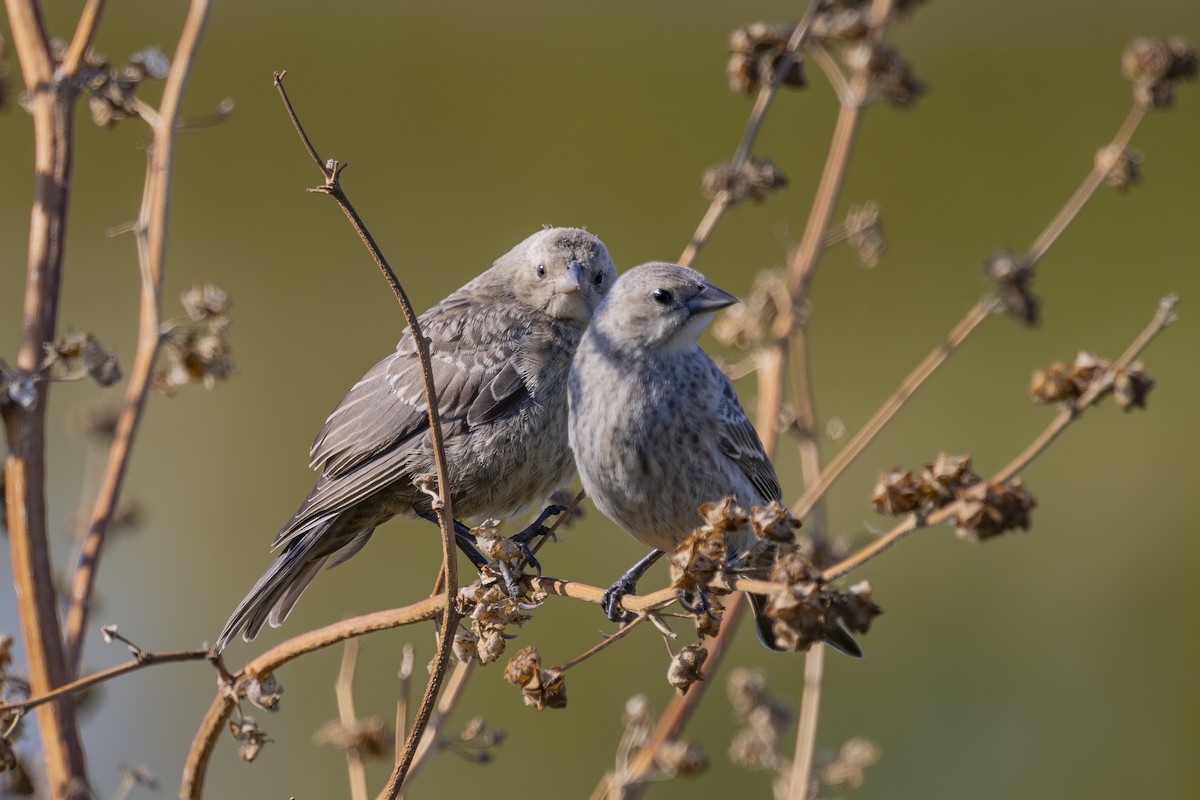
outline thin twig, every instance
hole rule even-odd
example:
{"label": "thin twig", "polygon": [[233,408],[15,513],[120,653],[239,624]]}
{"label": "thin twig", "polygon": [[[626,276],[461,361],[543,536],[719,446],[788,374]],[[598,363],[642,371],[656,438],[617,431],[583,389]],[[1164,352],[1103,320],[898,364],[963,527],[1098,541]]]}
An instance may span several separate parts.
{"label": "thin twig", "polygon": [[[1174,295],[1161,299],[1154,318],[1116,362],[1108,369],[1108,378],[1094,382],[1084,394],[1063,408],[1043,431],[1002,469],[991,478],[992,482],[1002,483],[1019,473],[1043,452],[1047,446],[1087,409],[1112,389],[1111,377],[1115,371],[1128,365],[1152,340],[1175,320],[1174,306],[1178,300]],[[961,501],[955,501],[924,517],[910,515],[870,544],[823,571],[821,580],[826,583],[835,581],[874,558],[919,528],[930,527],[946,522],[955,517],[963,505]]]}
{"label": "thin twig", "polygon": [[630,633],[639,625],[648,619],[647,613],[643,613],[631,621],[625,624],[615,633],[607,636],[595,645],[579,655],[553,668],[558,673],[564,672],[601,652]]}
{"label": "thin twig", "polygon": [[[406,782],[410,782],[436,751],[435,745],[440,741],[442,728],[461,697],[469,676],[473,673],[473,661],[461,661],[456,663],[447,680],[436,710],[431,716],[428,725],[410,765]],[[403,800],[403,789],[397,800]],[[385,797],[382,792],[378,798]]]}
{"label": "thin twig", "polygon": [[[353,696],[353,685],[360,639],[354,638],[345,640],[341,665],[335,687],[340,724],[345,732],[351,731],[358,723]],[[368,800],[368,789],[365,763],[359,751],[353,747],[348,747],[345,752],[352,800]]]}
{"label": "thin twig", "polygon": [[131,456],[133,441],[140,426],[160,345],[161,299],[174,162],[175,129],[185,89],[210,10],[210,0],[192,0],[164,88],[154,130],[136,236],[138,241],[141,288],[137,346],[122,409],[109,450],[108,460],[73,577],[65,634],[67,664],[70,675],[78,674],[96,575]]}
{"label": "thin twig", "polygon": [[71,42],[63,59],[60,69],[62,76],[69,79],[77,76],[83,64],[83,60],[95,36],[105,4],[105,0],[88,0],[80,16]]}
{"label": "thin twig", "polygon": [[[813,21],[821,5],[820,0],[812,0],[802,17],[794,28],[784,51],[775,63],[770,81],[762,83],[731,164],[736,168],[746,164],[771,104],[783,84],[783,78],[790,70],[799,52],[803,48],[809,37]],[[721,191],[713,199],[678,262],[685,266],[691,266],[711,236],[721,218],[731,205],[729,192]]]}
{"label": "thin twig", "polygon": [[0,704],[0,715],[13,710],[27,710],[64,695],[74,694],[117,677],[151,666],[162,664],[206,660],[212,655],[209,650],[183,650],[158,653],[141,650],[141,656],[128,662],[105,669],[80,678],[58,687],[47,693],[30,697],[24,700]]}
{"label": "thin twig", "polygon": [[[834,457],[815,482],[806,485],[805,492],[792,507],[793,515],[803,518],[858,457],[918,389],[981,324],[991,316],[997,305],[996,297],[989,293],[976,302],[954,326],[944,341],[928,354],[909,374],[879,408]],[[1097,163],[1087,174],[1080,185],[1031,246],[1023,261],[1031,266],[1041,260],[1103,183],[1106,170]],[[1144,110],[1135,105],[1126,117],[1107,147],[1125,149],[1144,116]]]}
{"label": "thin twig", "polygon": [[429,350],[429,341],[424,335],[410,300],[374,239],[342,190],[339,177],[344,166],[334,162],[323,162],[303,128],[283,86],[284,73],[275,73],[274,84],[297,133],[309,154],[324,176],[325,184],[314,191],[333,197],[368,250],[400,304],[420,361],[440,501],[434,505],[442,536],[446,599],[437,653],[424,696],[418,709],[401,757],[397,762],[385,792],[389,800],[397,796],[435,703],[448,666],[459,614],[453,601],[458,589],[456,548],[453,521],[451,482],[446,455]]}

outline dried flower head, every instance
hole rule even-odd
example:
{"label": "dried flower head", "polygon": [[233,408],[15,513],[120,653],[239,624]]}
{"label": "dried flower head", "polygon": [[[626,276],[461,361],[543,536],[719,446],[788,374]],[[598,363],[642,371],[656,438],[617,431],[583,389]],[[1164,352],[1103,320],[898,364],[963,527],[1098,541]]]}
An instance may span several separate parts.
{"label": "dried flower head", "polygon": [[98,385],[105,387],[110,386],[120,380],[122,373],[114,352],[103,348],[95,337],[89,333],[69,332],[54,342],[45,346],[46,355],[42,365],[43,369],[57,367],[56,374],[63,379],[72,380],[87,377],[91,379]]}
{"label": "dried flower head", "polygon": [[181,302],[189,318],[195,321],[200,321],[227,316],[231,305],[231,299],[227,292],[210,283],[195,284],[181,294]]}
{"label": "dried flower head", "polygon": [[1196,47],[1181,38],[1173,37],[1168,39],[1144,37],[1132,40],[1122,53],[1121,64],[1123,75],[1132,82],[1135,101],[1141,106],[1149,108],[1166,108],[1174,103],[1175,82],[1192,79],[1197,75],[1198,59]]}
{"label": "dried flower head", "polygon": [[871,268],[878,264],[886,248],[886,243],[883,232],[881,215],[878,205],[872,201],[859,206],[851,206],[843,225],[847,241],[854,250],[863,266]]}
{"label": "dried flower head", "polygon": [[363,760],[379,759],[392,754],[394,739],[393,733],[381,717],[373,716],[367,719],[357,720],[347,727],[338,720],[332,720],[321,726],[313,735],[314,744],[329,745],[339,750],[351,752]]}
{"label": "dried flower head", "polygon": [[782,85],[797,88],[806,87],[806,80],[799,54],[793,54],[784,65],[788,42],[795,28],[793,24],[755,22],[734,30],[729,37],[730,58],[727,67],[730,88],[733,92],[748,94],[756,90],[760,83],[769,83],[777,71],[784,69],[779,79]]}
{"label": "dried flower head", "polygon": [[971,468],[972,458],[968,455],[953,455],[941,451],[934,461],[925,465],[920,478],[920,491],[931,507],[939,507],[955,500],[960,489],[973,485],[982,480]]}
{"label": "dried flower head", "polygon": [[729,162],[720,163],[706,170],[702,178],[701,193],[704,198],[712,200],[722,193],[726,194],[730,205],[736,205],[747,200],[762,202],[772,193],[787,187],[788,179],[769,159],[758,156],[752,156],[739,165]]}
{"label": "dried flower head", "polygon": [[133,785],[139,785],[155,791],[158,787],[158,780],[145,765],[132,765],[119,762],[118,767],[124,779]]}
{"label": "dried flower head", "polygon": [[680,695],[685,695],[690,688],[695,682],[704,680],[702,668],[708,656],[708,650],[696,642],[683,647],[672,659],[667,672],[667,679]]}
{"label": "dried flower head", "polygon": [[824,784],[843,789],[857,789],[865,782],[865,769],[880,760],[881,750],[878,745],[864,738],[856,737],[846,741],[832,760],[822,766],[820,773],[821,780]]}
{"label": "dried flower head", "polygon": [[271,741],[264,732],[259,729],[253,718],[243,715],[239,720],[230,720],[229,725],[230,732],[238,744],[239,757],[246,762],[253,762],[257,757],[265,744]]}
{"label": "dried flower head", "polygon": [[1001,251],[989,259],[985,264],[985,273],[988,278],[996,283],[1000,293],[1000,300],[1006,312],[1014,318],[1029,324],[1037,324],[1039,317],[1039,302],[1032,292],[1031,287],[1034,276],[1034,268],[1032,263],[1010,251]]}
{"label": "dried flower head", "polygon": [[1005,484],[1000,484],[983,481],[959,492],[962,505],[957,514],[955,533],[958,537],[966,541],[981,542],[1016,528],[1027,530],[1030,525],[1030,513],[1037,505],[1036,500],[1019,479],[1014,479]]}
{"label": "dried flower head", "polygon": [[802,522],[794,517],[787,506],[775,500],[766,506],[752,506],[750,514],[750,523],[756,535],[763,540],[776,543],[790,543],[796,541],[795,530],[801,527]]}
{"label": "dried flower head", "polygon": [[506,665],[504,679],[520,688],[526,705],[530,705],[539,711],[549,708],[556,709],[565,707],[567,703],[564,677],[559,670],[541,668],[540,654],[535,646],[528,646],[519,651]]}
{"label": "dried flower head", "polygon": [[707,767],[707,760],[701,748],[696,743],[679,740],[668,740],[661,743],[656,749],[654,755],[655,765],[659,774],[665,778],[684,777],[693,777],[704,771]]}
{"label": "dried flower head", "polygon": [[844,61],[853,72],[867,75],[872,96],[881,97],[895,105],[903,107],[914,104],[919,96],[924,93],[926,87],[896,50],[886,43],[869,44],[864,42],[847,47],[843,54]]}
{"label": "dried flower head", "polygon": [[1113,378],[1113,391],[1115,399],[1119,406],[1127,412],[1135,408],[1145,408],[1147,395],[1156,382],[1145,373],[1144,365],[1140,362],[1135,362],[1115,370]]}
{"label": "dried flower head", "polygon": [[724,532],[721,528],[710,525],[703,525],[692,532],[668,557],[672,587],[681,592],[690,593],[706,592],[713,579],[723,570],[726,562],[726,542]]}
{"label": "dried flower head", "polygon": [[869,501],[877,512],[890,516],[899,516],[917,510],[921,505],[923,497],[920,484],[908,470],[897,468],[880,472]]}
{"label": "dried flower head", "polygon": [[1028,390],[1032,400],[1036,403],[1059,402],[1074,402],[1091,389],[1095,383],[1111,381],[1110,362],[1082,350],[1068,367],[1059,362],[1052,363],[1049,367],[1034,372]]}
{"label": "dried flower head", "polygon": [[741,303],[730,306],[719,314],[713,325],[713,335],[724,344],[745,351],[752,351],[758,349],[780,313],[791,305],[790,293],[787,287],[786,276],[782,269],[759,270],[750,291]]}
{"label": "dried flower head", "polygon": [[508,636],[506,629],[509,625],[520,625],[532,618],[528,611],[531,606],[510,596],[498,582],[486,583],[481,579],[461,588],[458,595],[458,605],[463,616],[470,624],[471,638],[456,639],[455,650],[461,660],[471,660],[472,656],[466,648],[468,641],[473,642],[475,649],[473,657],[484,665],[496,661],[505,650]]}
{"label": "dried flower head", "polygon": [[784,729],[791,723],[791,712],[785,704],[770,696],[767,690],[765,672],[738,667],[731,673],[727,683],[727,691],[736,717],[745,725],[732,738],[728,752],[732,761],[742,767],[757,770],[773,770],[786,763],[779,751],[779,739]]}
{"label": "dried flower head", "polygon": [[242,681],[241,686],[245,696],[252,704],[267,711],[274,712],[279,710],[283,688],[276,679],[272,672],[261,676],[249,675]]}
{"label": "dried flower head", "polygon": [[1096,168],[1104,173],[1104,180],[1107,185],[1123,192],[1138,184],[1141,179],[1141,155],[1132,150],[1109,145],[1101,148],[1096,152],[1095,161]]}

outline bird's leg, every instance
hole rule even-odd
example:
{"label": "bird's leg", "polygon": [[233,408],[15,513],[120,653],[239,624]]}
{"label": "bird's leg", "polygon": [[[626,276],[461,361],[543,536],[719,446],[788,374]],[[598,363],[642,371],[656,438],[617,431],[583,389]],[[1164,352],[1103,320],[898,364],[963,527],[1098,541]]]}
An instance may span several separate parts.
{"label": "bird's leg", "polygon": [[[488,559],[481,554],[476,546],[476,541],[468,526],[457,520],[453,520],[456,544],[478,570],[482,570],[484,566],[488,563]],[[420,517],[438,525],[438,517],[433,511],[419,512]]]}
{"label": "bird's leg", "polygon": [[664,555],[663,551],[655,549],[631,567],[606,590],[602,596],[601,607],[610,620],[616,622],[622,622],[630,619],[633,615],[621,607],[622,597],[635,592],[637,583],[647,570]]}
{"label": "bird's leg", "polygon": [[525,529],[510,538],[521,550],[527,564],[535,569],[536,573],[540,577],[542,573],[541,566],[528,544],[538,535],[552,535],[553,532],[544,525],[545,521],[550,517],[561,514],[568,510],[566,506],[554,504],[544,509],[537,519]]}

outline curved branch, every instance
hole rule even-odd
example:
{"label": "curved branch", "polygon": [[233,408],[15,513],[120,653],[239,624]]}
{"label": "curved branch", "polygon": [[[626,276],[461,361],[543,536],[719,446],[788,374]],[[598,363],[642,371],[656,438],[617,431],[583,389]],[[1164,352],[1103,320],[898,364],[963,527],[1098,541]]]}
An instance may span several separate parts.
{"label": "curved branch", "polygon": [[415,310],[392,268],[341,187],[339,177],[344,166],[335,161],[323,162],[305,132],[282,84],[285,71],[274,74],[274,83],[297,133],[309,154],[324,176],[325,184],[313,191],[333,197],[349,221],[380,270],[399,303],[415,345],[420,364],[438,487],[438,501],[434,505],[442,537],[443,561],[447,598],[440,627],[440,635],[435,663],[400,758],[385,789],[384,796],[391,800],[397,796],[434,707],[448,666],[453,644],[453,632],[459,618],[458,609],[452,601],[458,590],[457,561],[449,471],[430,356],[429,341],[422,332]]}

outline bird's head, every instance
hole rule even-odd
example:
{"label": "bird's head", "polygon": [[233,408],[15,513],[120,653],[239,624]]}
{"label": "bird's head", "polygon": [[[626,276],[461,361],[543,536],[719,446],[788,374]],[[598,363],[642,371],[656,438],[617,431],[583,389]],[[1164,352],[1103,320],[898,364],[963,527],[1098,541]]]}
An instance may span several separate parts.
{"label": "bird's head", "polygon": [[603,297],[607,294],[617,277],[614,265],[605,245],[589,232],[575,228],[546,228],[529,237],[495,263],[516,299],[560,320],[571,320],[586,324]]}
{"label": "bird's head", "polygon": [[734,296],[714,286],[700,273],[690,268],[663,262],[652,262],[628,269],[619,279],[597,313],[594,325],[598,333],[618,347],[627,348],[677,350],[693,345],[716,311],[737,302]]}

